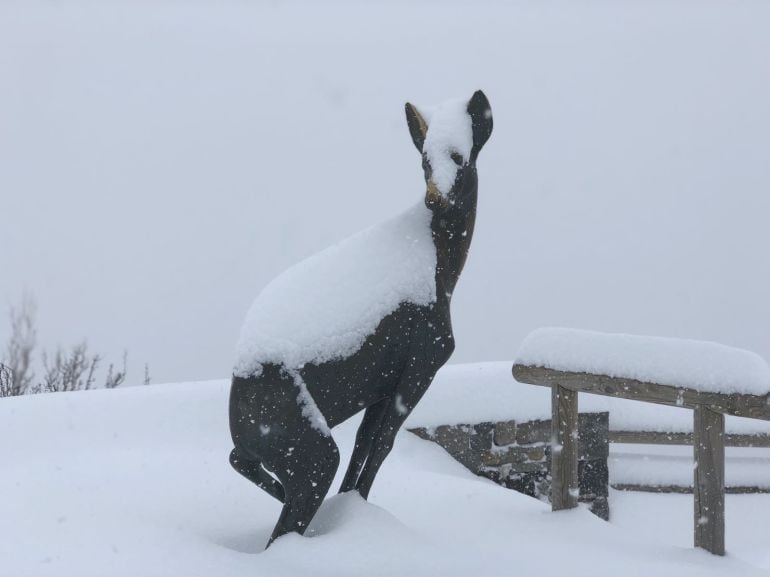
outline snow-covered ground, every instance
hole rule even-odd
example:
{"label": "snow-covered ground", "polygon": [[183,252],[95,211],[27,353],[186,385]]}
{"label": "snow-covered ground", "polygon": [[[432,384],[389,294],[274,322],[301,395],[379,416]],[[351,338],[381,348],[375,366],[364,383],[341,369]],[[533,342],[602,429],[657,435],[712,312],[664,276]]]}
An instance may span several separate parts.
{"label": "snow-covered ground", "polygon": [[[647,493],[611,491],[612,525],[622,530],[636,532],[646,540],[681,547],[690,547],[692,543],[692,524],[693,504],[692,495],[668,494],[652,495]],[[770,514],[770,495],[726,495],[726,545],[728,556],[768,570],[770,566],[770,550],[767,532],[759,529]]]}
{"label": "snow-covered ground", "polygon": [[[227,381],[213,381],[3,399],[0,403],[0,560],[0,575],[11,577],[40,576],[88,576],[335,575],[519,575],[666,576],[770,576],[766,537],[752,529],[770,514],[770,496],[729,496],[727,521],[728,557],[718,558],[690,548],[691,501],[688,497],[612,493],[613,523],[606,524],[584,510],[552,514],[547,505],[471,475],[436,446],[402,431],[373,488],[369,504],[352,495],[329,497],[306,538],[288,535],[266,552],[261,552],[279,512],[279,504],[231,470],[227,460],[230,444],[227,423]],[[345,459],[350,452],[356,424],[351,420],[333,431]]]}

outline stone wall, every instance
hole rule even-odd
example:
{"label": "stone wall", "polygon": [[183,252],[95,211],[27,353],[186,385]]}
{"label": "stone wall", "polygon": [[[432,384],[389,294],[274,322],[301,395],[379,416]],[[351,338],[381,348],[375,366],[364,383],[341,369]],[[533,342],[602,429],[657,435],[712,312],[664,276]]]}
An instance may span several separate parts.
{"label": "stone wall", "polygon": [[[550,492],[550,452],[551,420],[539,420],[520,422],[511,420],[502,422],[453,425],[445,425],[428,428],[410,428],[411,432],[422,438],[437,443],[458,461],[474,473],[487,478],[503,486],[546,501]],[[580,501],[588,504],[591,511],[605,520],[609,520],[608,485],[609,424],[607,412],[599,413],[580,413],[579,418],[579,477]]]}

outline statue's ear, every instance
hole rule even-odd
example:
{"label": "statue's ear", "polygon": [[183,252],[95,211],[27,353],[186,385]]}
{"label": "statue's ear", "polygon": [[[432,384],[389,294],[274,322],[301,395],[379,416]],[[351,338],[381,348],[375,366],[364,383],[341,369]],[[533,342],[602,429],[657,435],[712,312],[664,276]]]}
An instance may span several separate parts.
{"label": "statue's ear", "polygon": [[473,154],[477,154],[485,144],[492,132],[493,124],[491,108],[488,99],[482,91],[478,90],[474,94],[468,103],[467,108],[468,113],[471,117],[472,121],[473,147]]}
{"label": "statue's ear", "polygon": [[427,122],[414,105],[410,103],[406,103],[405,107],[407,122],[412,139],[418,151],[422,152],[423,146],[428,128]]}

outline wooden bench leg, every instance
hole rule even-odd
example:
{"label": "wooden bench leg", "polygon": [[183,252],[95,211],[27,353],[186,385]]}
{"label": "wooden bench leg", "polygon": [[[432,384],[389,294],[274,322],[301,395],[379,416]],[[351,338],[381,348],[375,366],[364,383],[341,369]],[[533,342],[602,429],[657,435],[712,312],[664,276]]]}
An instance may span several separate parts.
{"label": "wooden bench leg", "polygon": [[578,502],[578,392],[556,385],[552,385],[552,432],[551,455],[551,504],[554,511],[576,507]]}
{"label": "wooden bench leg", "polygon": [[695,465],[694,472],[694,542],[696,547],[700,547],[714,554],[725,555],[725,521],[724,517],[725,501],[725,482],[724,415],[699,404],[694,410],[694,436],[693,440]]}

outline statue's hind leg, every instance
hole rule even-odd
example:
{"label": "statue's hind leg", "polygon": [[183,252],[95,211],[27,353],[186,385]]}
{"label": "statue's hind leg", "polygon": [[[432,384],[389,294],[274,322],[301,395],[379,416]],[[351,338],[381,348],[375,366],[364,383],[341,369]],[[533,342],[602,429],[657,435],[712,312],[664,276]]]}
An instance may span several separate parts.
{"label": "statue's hind leg", "polygon": [[263,468],[258,460],[250,458],[246,452],[236,448],[230,452],[230,463],[235,470],[272,496],[283,503],[285,499],[285,493],[282,485],[275,479]]}
{"label": "statue's hind leg", "polygon": [[286,469],[278,474],[283,484],[286,495],[283,509],[269,542],[268,546],[278,537],[291,532],[303,534],[320,506],[331,485],[339,464],[339,451],[332,437],[311,427],[308,421],[304,420],[306,426],[301,439],[297,442],[284,463]]}
{"label": "statue's hind leg", "polygon": [[321,504],[330,487],[339,463],[339,451],[326,426],[307,412],[307,407],[312,401],[306,391],[298,385],[296,376],[276,367],[267,366],[260,376],[247,379],[234,378],[230,398],[230,427],[235,449],[231,454],[231,462],[236,470],[285,504],[269,542],[289,532],[304,533]]}

